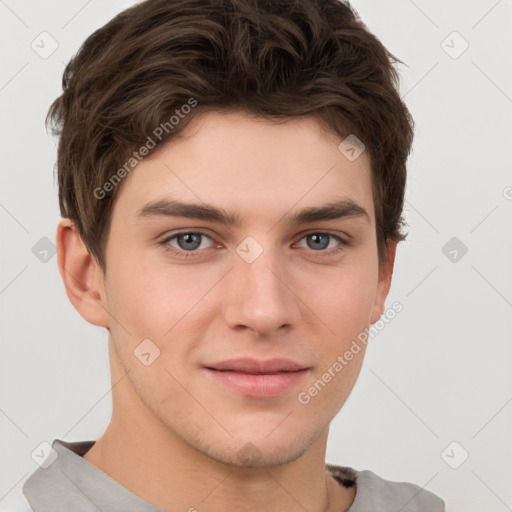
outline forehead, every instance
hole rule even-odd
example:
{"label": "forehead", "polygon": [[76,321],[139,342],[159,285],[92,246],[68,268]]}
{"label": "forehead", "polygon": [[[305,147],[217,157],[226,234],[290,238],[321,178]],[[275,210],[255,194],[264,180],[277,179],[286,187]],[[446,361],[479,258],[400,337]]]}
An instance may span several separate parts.
{"label": "forehead", "polygon": [[236,211],[242,220],[248,216],[274,217],[278,210],[287,211],[332,202],[342,197],[352,200],[366,209],[370,217],[373,217],[373,207],[369,158],[365,152],[352,162],[337,147],[343,140],[323,130],[312,116],[290,119],[278,123],[241,112],[224,113],[210,112],[193,119],[179,138],[173,139],[153,154],[149,153],[126,178],[116,208],[129,211],[133,217],[148,203],[170,196],[174,199],[220,206]]}

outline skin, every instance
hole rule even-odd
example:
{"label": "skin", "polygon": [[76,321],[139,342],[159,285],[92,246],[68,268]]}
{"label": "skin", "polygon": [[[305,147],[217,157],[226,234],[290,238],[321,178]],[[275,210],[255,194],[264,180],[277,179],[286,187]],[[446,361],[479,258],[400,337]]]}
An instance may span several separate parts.
{"label": "skin", "polygon": [[[132,492],[165,511],[337,511],[347,510],[354,499],[355,489],[342,487],[325,470],[326,446],[330,422],[343,405],[354,386],[364,358],[364,348],[305,406],[296,397],[315,383],[362,332],[382,316],[391,282],[396,245],[393,241],[379,273],[370,165],[366,152],[351,162],[338,150],[339,138],[322,131],[313,117],[296,118],[279,124],[240,111],[224,114],[211,112],[192,120],[181,137],[145,158],[125,179],[115,204],[106,249],[106,276],[88,252],[72,222],[63,218],[57,230],[58,262],[69,299],[86,321],[108,329],[114,414],[108,427],[84,458]],[[262,359],[285,357],[309,366],[305,379],[291,390],[274,398],[248,397],[212,379],[202,365],[244,355]],[[211,221],[164,216],[137,217],[137,213],[147,202],[171,196],[185,202],[206,203],[237,213],[243,221],[236,228]],[[341,197],[353,199],[368,212],[369,219],[350,217],[293,225],[283,222],[283,216],[303,208],[322,206]],[[175,233],[207,231],[193,257],[186,259],[166,250],[163,241]],[[250,264],[234,251],[247,236],[253,237],[264,251]],[[147,367],[133,353],[143,339],[151,339],[161,354]],[[326,231],[352,241],[344,247],[333,236],[319,250],[306,235]],[[184,254],[188,246],[175,237],[166,245]],[[341,246],[339,254],[328,253]]]}

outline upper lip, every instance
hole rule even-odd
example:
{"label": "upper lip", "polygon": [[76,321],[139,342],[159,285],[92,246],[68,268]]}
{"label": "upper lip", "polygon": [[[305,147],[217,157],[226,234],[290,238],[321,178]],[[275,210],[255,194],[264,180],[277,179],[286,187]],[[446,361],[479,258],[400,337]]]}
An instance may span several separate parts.
{"label": "upper lip", "polygon": [[276,358],[265,360],[260,360],[252,358],[235,358],[204,366],[207,368],[222,371],[232,371],[240,373],[264,374],[269,373],[292,372],[307,369],[308,367],[289,359],[283,358]]}

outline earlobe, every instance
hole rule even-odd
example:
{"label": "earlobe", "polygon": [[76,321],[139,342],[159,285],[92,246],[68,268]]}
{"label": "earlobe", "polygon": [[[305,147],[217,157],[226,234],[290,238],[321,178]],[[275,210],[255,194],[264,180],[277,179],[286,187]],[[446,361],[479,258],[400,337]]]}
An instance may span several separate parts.
{"label": "earlobe", "polygon": [[109,317],[105,307],[103,273],[96,260],[91,256],[81,238],[76,224],[69,219],[62,219],[57,228],[56,238],[58,263],[59,269],[68,297],[75,308],[88,322],[101,327],[109,327]]}
{"label": "earlobe", "polygon": [[385,260],[383,263],[379,273],[379,281],[374,306],[370,320],[370,325],[376,322],[380,319],[384,312],[386,299],[390,290],[397,246],[398,242],[389,240],[388,244],[388,248],[385,255]]}

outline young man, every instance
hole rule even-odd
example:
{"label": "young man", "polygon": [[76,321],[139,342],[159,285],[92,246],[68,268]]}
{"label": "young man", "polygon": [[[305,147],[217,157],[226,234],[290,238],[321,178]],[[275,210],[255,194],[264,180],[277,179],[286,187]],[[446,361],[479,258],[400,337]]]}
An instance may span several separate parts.
{"label": "young man", "polygon": [[60,134],[58,172],[60,206],[63,218],[57,229],[58,263],[69,299],[85,320],[108,330],[114,414],[105,433],[96,441],[70,442],[54,439],[49,461],[29,477],[22,490],[33,511],[95,510],[110,511],[290,511],[330,512],[443,511],[443,500],[414,484],[390,482],[371,472],[324,464],[329,425],[350,394],[363,362],[365,346],[360,335],[383,316],[390,286],[397,243],[406,236],[401,232],[407,158],[412,144],[413,122],[398,93],[394,59],[347,5],[336,0],[147,0],[125,11],[89,37],[65,70],[62,93],[48,114]]}

